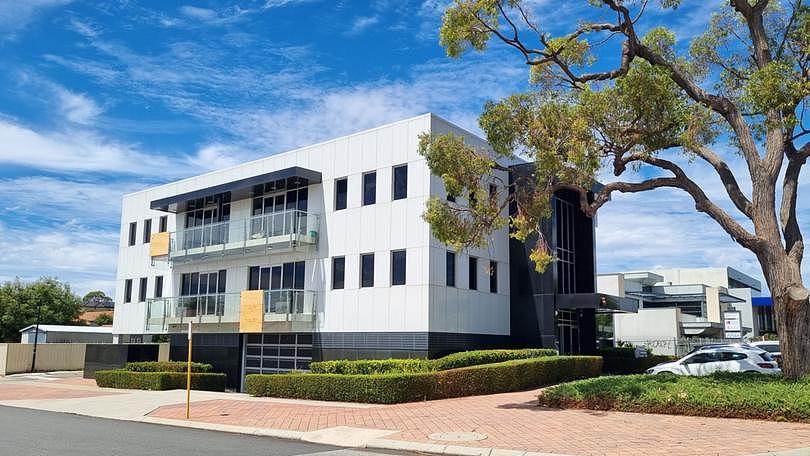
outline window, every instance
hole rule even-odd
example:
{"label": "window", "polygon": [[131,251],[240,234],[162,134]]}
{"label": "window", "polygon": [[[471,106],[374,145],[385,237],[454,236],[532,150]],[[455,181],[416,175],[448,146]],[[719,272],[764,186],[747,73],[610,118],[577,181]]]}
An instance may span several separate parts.
{"label": "window", "polygon": [[126,279],[125,281],[124,294],[124,302],[127,303],[131,302],[132,292],[132,279]]}
{"label": "window", "polygon": [[729,352],[718,352],[717,355],[719,361],[732,361],[745,359],[748,357],[745,353]]}
{"label": "window", "polygon": [[143,302],[146,300],[147,284],[147,277],[142,277],[144,278],[140,278],[139,285],[138,302]]}
{"label": "window", "polygon": [[161,216],[159,219],[159,228],[158,232],[165,232],[168,230],[167,225],[168,217],[166,216]]}
{"label": "window", "polygon": [[449,193],[447,193],[446,200],[449,202],[456,202],[456,196]]}
{"label": "window", "polygon": [[406,282],[406,250],[391,251],[391,285],[404,285]]}
{"label": "window", "polygon": [[154,289],[154,298],[162,298],[163,290],[163,276],[156,276],[155,278]]}
{"label": "window", "polygon": [[345,257],[335,257],[332,261],[332,289],[344,289],[345,283]]}
{"label": "window", "polygon": [[456,256],[454,252],[448,251],[446,253],[446,285],[452,287],[456,287],[456,273],[455,269],[456,263]]}
{"label": "window", "polygon": [[477,290],[477,258],[473,257],[469,257],[469,290]]}
{"label": "window", "polygon": [[715,353],[698,353],[689,358],[685,360],[685,364],[701,364],[705,363],[714,362],[718,360]]}
{"label": "window", "polygon": [[395,200],[407,198],[407,189],[408,169],[407,165],[402,165],[393,168],[393,195],[392,199]]}
{"label": "window", "polygon": [[361,255],[361,287],[374,287],[374,253],[371,254],[365,254]]}
{"label": "window", "polygon": [[346,209],[347,205],[347,178],[343,178],[335,181],[335,211],[339,210]]}
{"label": "window", "polygon": [[149,243],[151,239],[151,224],[152,220],[150,219],[146,219],[145,221],[144,219],[143,230],[143,243]]}
{"label": "window", "polygon": [[376,172],[371,172],[363,175],[363,205],[368,205],[375,204],[376,200]]}
{"label": "window", "polygon": [[129,240],[128,245],[133,247],[136,243],[137,222],[131,222],[129,225]]}
{"label": "window", "polygon": [[491,293],[498,293],[498,288],[497,284],[498,280],[497,273],[497,261],[490,261],[489,272],[489,287]]}

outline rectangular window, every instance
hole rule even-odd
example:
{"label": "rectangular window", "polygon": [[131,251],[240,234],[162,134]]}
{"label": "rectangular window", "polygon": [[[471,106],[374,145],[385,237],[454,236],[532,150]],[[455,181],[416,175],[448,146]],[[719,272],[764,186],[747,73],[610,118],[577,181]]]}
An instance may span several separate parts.
{"label": "rectangular window", "polygon": [[129,225],[129,232],[128,245],[133,247],[136,243],[137,222],[131,222]]}
{"label": "rectangular window", "polygon": [[150,219],[145,219],[143,225],[143,243],[145,244],[150,242],[151,238],[151,224],[152,220]]}
{"label": "rectangular window", "polygon": [[370,205],[376,203],[376,172],[371,172],[363,175],[363,205]]}
{"label": "rectangular window", "polygon": [[361,287],[374,287],[374,254],[372,253],[370,254],[365,254],[361,255]]}
{"label": "rectangular window", "polygon": [[159,228],[158,232],[167,232],[168,228],[167,227],[168,216],[160,216],[159,221]]}
{"label": "rectangular window", "polygon": [[446,285],[450,287],[456,287],[456,256],[454,252],[448,251],[446,253]]}
{"label": "rectangular window", "polygon": [[406,250],[391,251],[391,285],[404,285],[406,282]]}
{"label": "rectangular window", "polygon": [[162,298],[163,290],[163,276],[156,276],[155,278],[154,289],[154,298]]}
{"label": "rectangular window", "polygon": [[259,288],[260,266],[254,266],[249,268],[249,277],[248,290],[258,290]]}
{"label": "rectangular window", "polygon": [[347,178],[343,178],[335,181],[335,211],[339,210],[346,209],[347,205]]}
{"label": "rectangular window", "polygon": [[125,303],[129,303],[131,302],[132,292],[132,279],[126,279],[125,281],[124,294],[124,301]]}
{"label": "rectangular window", "polygon": [[345,257],[336,257],[332,259],[332,289],[344,289],[345,283]]}
{"label": "rectangular window", "polygon": [[395,200],[407,198],[407,191],[408,169],[408,165],[402,165],[393,168],[393,195],[392,199]]}
{"label": "rectangular window", "polygon": [[139,285],[138,302],[143,302],[146,300],[147,286],[147,279],[148,278],[144,277],[140,279]]}
{"label": "rectangular window", "polygon": [[498,280],[497,273],[497,262],[493,261],[490,261],[489,274],[489,285],[491,293],[498,293],[498,288],[497,284]]}
{"label": "rectangular window", "polygon": [[478,270],[477,263],[477,258],[473,257],[469,257],[469,290],[477,290],[477,274]]}

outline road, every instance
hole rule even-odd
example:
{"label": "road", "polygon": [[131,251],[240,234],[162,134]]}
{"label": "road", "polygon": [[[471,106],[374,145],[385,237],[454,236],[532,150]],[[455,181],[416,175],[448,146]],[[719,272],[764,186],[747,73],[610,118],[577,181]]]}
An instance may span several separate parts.
{"label": "road", "polygon": [[243,435],[143,423],[101,419],[76,415],[0,406],[0,454],[22,456],[133,456],[156,455],[189,456],[205,455],[272,456],[320,455],[329,456],[389,456],[395,453],[379,453],[363,450],[342,449],[324,445],[265,437]]}

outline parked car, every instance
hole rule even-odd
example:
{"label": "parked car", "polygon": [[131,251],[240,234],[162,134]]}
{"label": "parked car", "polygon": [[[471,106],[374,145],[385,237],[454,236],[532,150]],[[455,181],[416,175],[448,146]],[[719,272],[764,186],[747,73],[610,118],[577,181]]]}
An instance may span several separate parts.
{"label": "parked car", "polygon": [[749,344],[755,347],[766,351],[770,353],[771,355],[778,363],[781,367],[782,361],[782,355],[780,347],[779,341],[758,341],[756,342],[752,342]]}
{"label": "parked car", "polygon": [[659,364],[647,370],[647,374],[670,374],[694,376],[702,376],[721,371],[734,372],[745,372],[771,374],[780,374],[781,370],[769,352],[744,344],[739,345],[717,346],[700,349],[689,354],[677,361]]}

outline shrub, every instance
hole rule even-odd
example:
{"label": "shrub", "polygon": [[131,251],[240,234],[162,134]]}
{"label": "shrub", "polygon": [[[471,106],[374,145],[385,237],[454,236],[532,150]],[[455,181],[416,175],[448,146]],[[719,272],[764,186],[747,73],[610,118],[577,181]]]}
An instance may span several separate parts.
{"label": "shrub", "polygon": [[666,414],[810,422],[810,378],[794,380],[760,374],[736,373],[717,373],[707,377],[692,377],[668,375],[638,375],[603,377],[561,384],[543,391],[539,397],[539,405],[560,408],[578,408]]}
{"label": "shrub", "polygon": [[365,375],[345,374],[294,373],[290,374],[251,374],[246,377],[246,390],[250,395],[320,400],[379,403],[395,403],[517,391],[568,380],[596,376],[601,372],[601,358],[581,356],[548,356],[538,358],[513,360],[500,363],[429,372],[391,373]]}
{"label": "shrub", "polygon": [[513,350],[502,349],[498,350],[483,350],[460,352],[433,360],[415,359],[361,360],[352,361],[346,360],[316,362],[310,364],[311,373],[361,375],[392,373],[416,373],[445,370],[476,365],[503,362],[508,360],[533,358],[556,355],[556,351],[549,349],[525,349]]}
{"label": "shrub", "polygon": [[[131,362],[127,363],[124,369],[125,370],[136,372],[187,372],[187,362],[179,361],[158,362],[152,361],[148,361],[146,362]],[[192,363],[192,373],[206,373],[211,372],[213,368],[211,364],[197,363]]]}
{"label": "shrub", "polygon": [[[187,378],[186,373],[176,372],[166,372],[134,371],[123,369],[96,371],[95,376],[96,382],[99,387],[130,389],[155,390],[185,389]],[[226,375],[221,373],[200,373],[191,374],[191,388],[195,390],[218,391],[225,391]]]}

